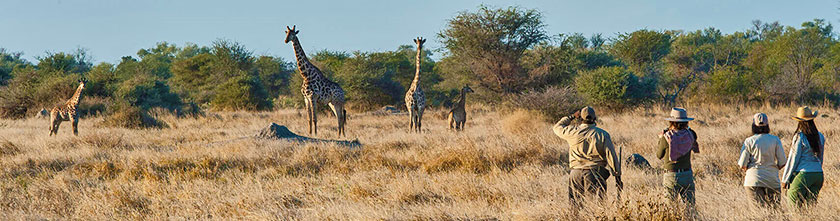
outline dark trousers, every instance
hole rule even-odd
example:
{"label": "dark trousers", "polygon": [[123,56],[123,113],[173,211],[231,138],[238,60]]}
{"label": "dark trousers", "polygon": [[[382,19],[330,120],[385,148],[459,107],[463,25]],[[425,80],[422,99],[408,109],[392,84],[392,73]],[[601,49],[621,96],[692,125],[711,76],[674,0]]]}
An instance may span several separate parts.
{"label": "dark trousers", "polygon": [[576,209],[580,207],[583,199],[588,195],[597,195],[602,200],[607,189],[606,180],[610,175],[608,170],[604,167],[596,167],[589,169],[572,169],[569,176],[569,196],[571,204]]}

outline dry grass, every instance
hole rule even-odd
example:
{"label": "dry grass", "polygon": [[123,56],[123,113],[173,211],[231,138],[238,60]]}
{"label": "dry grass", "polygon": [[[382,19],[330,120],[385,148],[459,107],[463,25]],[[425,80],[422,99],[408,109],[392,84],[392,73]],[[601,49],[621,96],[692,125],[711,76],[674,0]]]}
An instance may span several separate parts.
{"label": "dry grass", "polygon": [[[567,195],[567,145],[549,131],[551,124],[531,112],[498,113],[487,107],[473,107],[465,132],[455,133],[448,130],[441,110],[428,110],[424,134],[408,134],[405,115],[378,116],[370,114],[352,114],[347,128],[348,138],[358,138],[364,146],[352,149],[334,145],[306,144],[250,138],[260,129],[275,121],[300,134],[308,130],[300,110],[285,110],[268,113],[249,113],[241,112],[207,113],[206,117],[180,119],[170,116],[157,116],[170,127],[164,129],[138,130],[104,127],[101,118],[83,119],[80,124],[80,136],[73,137],[68,124],[63,125],[57,137],[47,137],[47,121],[42,119],[0,120],[0,219],[20,218],[140,219],[152,218],[189,219],[474,219],[571,219]],[[795,123],[788,117],[794,108],[732,108],[702,106],[687,108],[698,120],[691,126],[699,133],[702,153],[696,156],[698,219],[710,220],[840,219],[835,211],[840,205],[838,186],[840,152],[831,150],[840,142],[836,111],[825,108],[818,109],[824,114],[817,122],[827,138],[826,181],[817,207],[804,214],[794,213],[791,208],[773,211],[756,207],[746,198],[741,184],[743,175],[735,165],[741,141],[748,136],[749,117],[758,110],[769,114],[773,129],[788,145]],[[596,220],[628,219],[665,220],[684,218],[684,214],[661,198],[661,175],[627,168],[624,179],[627,187],[619,203],[610,197],[606,202],[586,205],[583,219]],[[663,128],[664,111],[639,109],[618,114],[602,113],[600,126],[611,132],[614,142],[625,147],[625,154],[641,153],[657,168],[661,163],[654,158],[655,135]],[[320,138],[334,139],[335,118],[322,116]]]}

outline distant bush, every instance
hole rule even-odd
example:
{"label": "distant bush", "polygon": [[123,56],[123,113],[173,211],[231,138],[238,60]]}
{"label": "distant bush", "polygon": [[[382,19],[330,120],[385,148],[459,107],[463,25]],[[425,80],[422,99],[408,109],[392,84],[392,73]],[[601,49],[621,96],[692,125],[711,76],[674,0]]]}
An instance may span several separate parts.
{"label": "distant bush", "polygon": [[272,108],[272,104],[268,99],[268,95],[258,78],[245,75],[238,76],[230,79],[216,88],[216,94],[211,101],[212,106],[216,109],[223,110],[247,110],[251,111],[260,110],[267,110]]}
{"label": "distant bush", "polygon": [[651,97],[652,93],[655,89],[655,82],[645,81],[641,81],[626,68],[617,66],[615,67],[604,67],[589,71],[584,71],[577,76],[575,80],[575,86],[580,95],[585,98],[588,104],[593,105],[599,105],[618,108],[640,103],[645,101]]}
{"label": "distant bush", "polygon": [[574,88],[568,87],[550,86],[542,90],[535,90],[513,95],[507,97],[505,105],[513,109],[522,109],[535,111],[550,119],[558,119],[563,116],[567,116],[585,105],[583,101]]}
{"label": "distant bush", "polygon": [[181,100],[177,94],[171,92],[169,86],[163,81],[157,79],[157,77],[145,74],[140,74],[121,83],[115,94],[116,99],[126,102],[128,105],[140,108],[145,110],[154,107],[161,107],[166,108],[172,111],[179,109],[182,105]]}
{"label": "distant bush", "polygon": [[165,123],[160,121],[151,116],[148,111],[135,106],[131,106],[126,103],[121,103],[111,108],[108,115],[103,123],[105,126],[121,127],[134,129],[155,128],[165,128],[169,126]]}
{"label": "distant bush", "polygon": [[108,107],[112,106],[111,100],[106,97],[84,97],[80,102],[77,110],[80,117],[86,117],[97,116],[103,114],[107,112]]}

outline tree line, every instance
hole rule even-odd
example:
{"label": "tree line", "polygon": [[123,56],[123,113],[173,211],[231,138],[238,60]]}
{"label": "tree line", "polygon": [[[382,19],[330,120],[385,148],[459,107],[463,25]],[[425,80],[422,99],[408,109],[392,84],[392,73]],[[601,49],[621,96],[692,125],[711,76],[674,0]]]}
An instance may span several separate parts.
{"label": "tree line", "polygon": [[[565,34],[546,33],[544,16],[535,9],[481,6],[474,10],[461,12],[447,21],[445,29],[435,35],[443,46],[439,60],[433,60],[431,49],[424,52],[421,81],[430,106],[448,106],[455,98],[458,89],[468,84],[476,90],[476,98],[482,102],[541,111],[550,114],[584,103],[615,108],[654,104],[674,105],[684,102],[799,102],[829,102],[836,105],[840,86],[840,46],[830,24],[820,19],[804,22],[798,28],[754,20],[750,29],[727,34],[713,28],[692,31],[643,29],[609,38],[599,34],[588,36],[579,33]],[[163,109],[184,116],[199,114],[204,110],[236,110],[259,111],[301,106],[303,101],[299,90],[301,79],[293,62],[282,58],[255,54],[236,41],[218,40],[207,46],[191,44],[180,46],[164,42],[125,57],[115,64],[106,62],[93,64],[85,50],[44,54],[35,63],[22,58],[22,54],[0,48],[0,118],[21,118],[64,101],[74,90],[78,80],[84,78],[88,81],[80,109],[83,115],[100,114],[112,116],[114,124],[131,127],[157,124],[147,115],[150,109]],[[347,92],[348,108],[353,111],[367,111],[387,105],[402,107],[402,98],[413,77],[415,48],[403,44],[392,51],[366,52],[320,51],[309,57],[328,77],[341,85]]]}

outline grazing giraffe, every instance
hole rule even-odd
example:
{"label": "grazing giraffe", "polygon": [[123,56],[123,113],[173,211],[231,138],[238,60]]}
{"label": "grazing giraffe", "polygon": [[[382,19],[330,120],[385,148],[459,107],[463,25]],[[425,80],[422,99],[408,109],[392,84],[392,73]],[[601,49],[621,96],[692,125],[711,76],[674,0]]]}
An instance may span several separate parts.
{"label": "grazing giraffe", "polygon": [[71,121],[74,135],[78,136],[78,124],[79,118],[77,110],[81,95],[85,85],[86,81],[83,79],[79,81],[79,85],[74,94],[70,99],[63,104],[55,106],[50,112],[50,135],[51,137],[54,133],[56,136],[60,125],[62,121]]}
{"label": "grazing giraffe", "polygon": [[305,99],[305,103],[309,120],[309,134],[317,134],[317,104],[320,102],[329,104],[338,121],[338,136],[346,135],[344,128],[346,120],[346,110],[344,109],[345,99],[345,94],[343,90],[338,84],[327,79],[319,69],[308,60],[300,43],[296,35],[299,32],[294,26],[290,29],[287,25],[285,43],[292,42],[296,58],[296,62],[303,80],[301,91]]}
{"label": "grazing giraffe", "polygon": [[413,40],[417,45],[416,66],[416,70],[414,78],[410,87],[407,91],[405,97],[405,102],[410,118],[410,131],[421,132],[422,121],[422,117],[425,106],[425,96],[420,84],[421,53],[423,44],[426,40],[420,37]]}
{"label": "grazing giraffe", "polygon": [[467,118],[466,116],[465,105],[465,101],[466,93],[471,92],[475,92],[468,86],[464,86],[461,91],[460,98],[458,102],[450,111],[448,116],[448,120],[450,129],[455,129],[456,131],[463,130]]}

